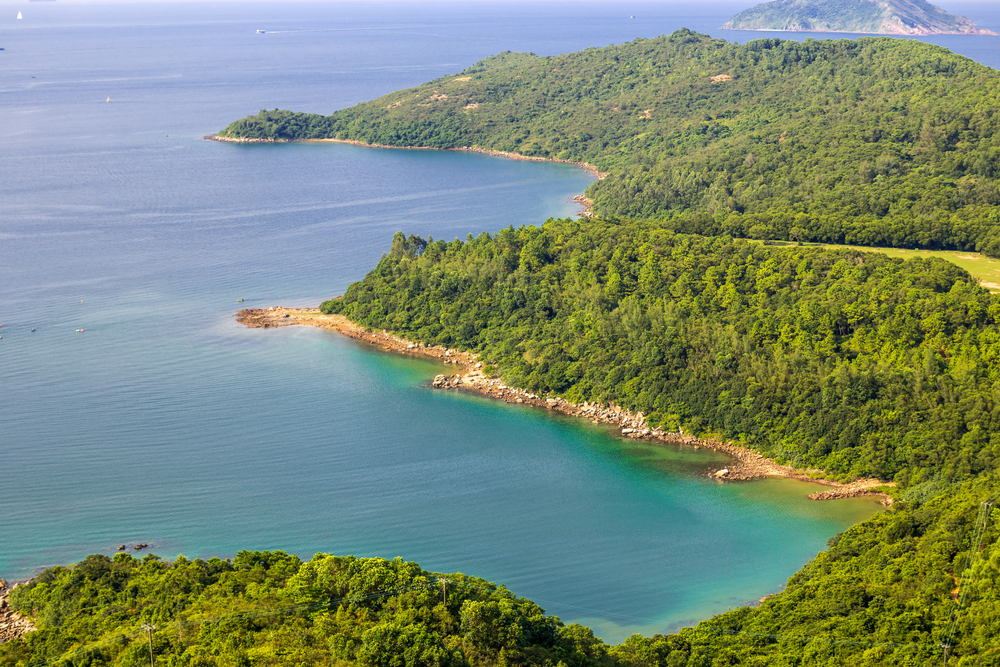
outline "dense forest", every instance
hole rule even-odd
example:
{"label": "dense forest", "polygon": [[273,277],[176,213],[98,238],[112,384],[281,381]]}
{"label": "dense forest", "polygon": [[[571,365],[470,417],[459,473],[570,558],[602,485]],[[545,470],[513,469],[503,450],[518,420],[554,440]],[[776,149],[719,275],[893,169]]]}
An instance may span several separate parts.
{"label": "dense forest", "polygon": [[484,60],[459,73],[326,116],[270,110],[230,124],[219,137],[259,139],[337,138],[392,146],[475,147],[591,163],[610,174],[587,190],[597,213],[663,221],[679,216],[705,224],[694,232],[753,238],[982,251],[1000,257],[1000,106],[1000,76],[995,70],[931,44],[887,38],[795,42],[763,38],[740,46],[682,29],[668,36],[551,57],[505,53]]}
{"label": "dense forest", "polygon": [[[586,626],[566,625],[533,603],[489,582],[460,574],[436,575],[409,561],[317,555],[307,562],[281,552],[240,552],[233,560],[162,560],[151,554],[140,560],[127,554],[91,556],[74,566],[48,569],[10,595],[16,611],[37,614],[38,631],[0,647],[0,666],[63,665],[132,667],[149,661],[150,641],[155,664],[177,667],[300,665],[359,665],[367,667],[498,667],[535,665],[549,667],[703,667],[729,665],[804,665],[902,666],[940,664],[947,644],[952,665],[1000,665],[996,636],[1000,636],[1000,553],[990,517],[980,516],[981,501],[998,483],[993,476],[953,487],[938,486],[936,499],[925,501],[930,489],[914,490],[896,508],[831,539],[830,547],[789,580],[786,590],[755,607],[738,608],[672,635],[633,636],[618,646],[606,646]],[[156,626],[149,635],[142,625]]]}

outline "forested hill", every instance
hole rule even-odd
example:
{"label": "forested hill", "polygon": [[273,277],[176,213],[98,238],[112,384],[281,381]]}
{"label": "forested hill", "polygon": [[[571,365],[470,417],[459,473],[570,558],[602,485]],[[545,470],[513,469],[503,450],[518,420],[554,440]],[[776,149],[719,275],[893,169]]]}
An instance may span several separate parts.
{"label": "forested hill", "polygon": [[[942,664],[943,644],[950,646],[948,665],[995,665],[997,660],[995,639],[1000,633],[1000,605],[995,594],[1000,578],[995,522],[979,516],[980,502],[996,490],[998,481],[992,477],[953,487],[927,502],[927,488],[882,514],[830,540],[831,547],[789,580],[786,590],[755,608],[741,607],[672,635],[632,636],[618,646],[608,646],[583,625],[565,625],[532,602],[494,584],[462,574],[438,576],[409,561],[317,555],[307,562],[281,552],[243,551],[233,560],[162,560],[150,554],[140,561],[127,554],[91,556],[75,566],[50,568],[10,595],[14,610],[33,616],[38,630],[17,641],[0,645],[0,666],[71,665],[130,667],[147,663],[151,647],[156,664],[174,667],[292,666],[435,667],[708,667],[718,665],[852,665],[876,667]],[[961,609],[951,597],[957,581],[964,596]],[[150,642],[143,624],[156,626]]]}
{"label": "forested hill", "polygon": [[668,36],[552,57],[505,53],[487,59],[460,73],[325,116],[279,111],[264,112],[230,124],[219,137],[278,140],[336,138],[393,146],[476,147],[588,162],[611,174],[588,189],[597,213],[658,220],[694,211],[705,215],[705,232],[763,239],[789,239],[905,247],[977,249],[1000,255],[1000,75],[994,70],[930,44],[887,38],[799,42],[764,39],[737,45],[682,29]]}
{"label": "forested hill", "polygon": [[654,223],[598,219],[588,221],[550,220],[542,227],[525,227],[449,243],[396,236],[391,249],[370,274],[321,308],[373,328],[387,329],[417,341],[475,350],[511,385],[561,395],[573,401],[613,402],[645,415],[651,427],[737,438],[763,454],[800,467],[817,467],[836,477],[876,476],[910,486],[936,479],[959,480],[994,469],[1000,458],[1000,305],[963,270],[940,259],[901,261],[877,253],[798,247],[771,247],[733,239],[677,234]]}

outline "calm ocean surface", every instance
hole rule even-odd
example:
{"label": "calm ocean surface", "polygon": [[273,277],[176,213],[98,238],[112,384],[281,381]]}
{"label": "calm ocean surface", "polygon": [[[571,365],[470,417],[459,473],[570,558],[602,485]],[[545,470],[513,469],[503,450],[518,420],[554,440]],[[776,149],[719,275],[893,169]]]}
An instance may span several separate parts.
{"label": "calm ocean surface", "polygon": [[[0,385],[0,577],[24,578],[41,568],[142,541],[163,557],[230,556],[243,547],[405,558],[437,572],[462,571],[503,583],[566,620],[590,623],[607,641],[674,628],[775,591],[833,535],[877,511],[872,501],[809,502],[810,485],[781,480],[721,485],[699,474],[718,460],[702,452],[624,442],[598,426],[470,396],[430,391],[427,380],[443,368],[429,361],[389,355],[317,329],[248,330],[231,318],[240,306],[313,305],[340,292],[374,266],[396,230],[449,239],[576,213],[572,199],[593,177],[569,166],[510,161],[475,154],[376,150],[340,145],[233,146],[201,138],[265,106],[324,113],[459,70],[503,49],[553,54],[662,34],[683,26],[740,42],[763,35],[716,30],[742,5],[711,5],[694,10],[655,4],[554,4],[390,5],[273,3],[96,5],[57,2],[0,6]],[[998,38],[941,37],[930,40],[998,68]],[[985,3],[948,7],[997,30],[1000,12]]]}

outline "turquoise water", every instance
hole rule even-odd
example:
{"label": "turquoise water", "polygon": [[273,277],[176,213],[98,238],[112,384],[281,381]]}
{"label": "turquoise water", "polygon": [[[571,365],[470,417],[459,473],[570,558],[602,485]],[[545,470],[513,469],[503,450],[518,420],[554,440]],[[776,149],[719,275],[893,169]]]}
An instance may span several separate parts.
{"label": "turquoise water", "polygon": [[203,141],[202,137],[261,107],[327,111],[458,70],[487,55],[506,49],[556,53],[667,32],[683,25],[709,31],[734,12],[683,16],[649,4],[650,14],[611,5],[457,5],[248,4],[107,5],[35,3],[22,10],[26,18],[0,17],[0,198],[0,576],[14,579],[126,543],[147,542],[160,556],[230,556],[243,547],[407,558],[435,571],[461,571],[502,582],[568,621],[584,620],[610,641],[668,629],[774,592],[833,535],[878,510],[873,501],[809,502],[810,485],[782,480],[735,485],[712,482],[702,473],[720,460],[705,452],[628,443],[595,425],[461,394],[430,391],[427,381],[443,368],[430,361],[390,355],[317,329],[249,330],[231,317],[242,306],[311,305],[338,293],[375,264],[396,230],[448,239],[578,212],[572,199],[593,177],[566,165],[518,162],[465,153],[372,150],[343,145],[236,146]]}

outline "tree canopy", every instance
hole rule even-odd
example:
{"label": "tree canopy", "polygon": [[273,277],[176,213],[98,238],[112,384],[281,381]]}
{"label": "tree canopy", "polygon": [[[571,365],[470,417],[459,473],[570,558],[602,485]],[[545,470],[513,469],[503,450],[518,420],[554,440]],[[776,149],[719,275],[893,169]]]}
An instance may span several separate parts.
{"label": "tree canopy", "polygon": [[679,234],[658,224],[611,219],[563,220],[461,240],[420,244],[397,233],[392,249],[370,274],[323,307],[372,328],[387,329],[416,340],[477,351],[512,386],[561,395],[572,401],[613,402],[645,415],[653,427],[736,438],[764,454],[798,466],[815,466],[839,477],[876,476],[910,486],[935,476],[958,480],[993,468],[1000,459],[1000,333],[1000,305],[962,269],[939,259],[898,260],[871,252],[768,246],[738,239]]}

